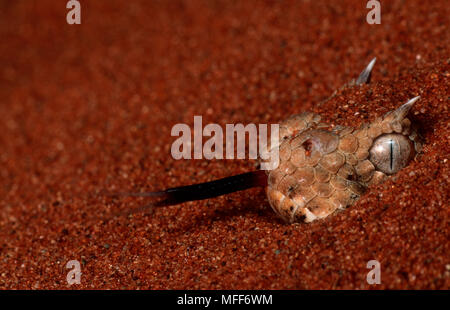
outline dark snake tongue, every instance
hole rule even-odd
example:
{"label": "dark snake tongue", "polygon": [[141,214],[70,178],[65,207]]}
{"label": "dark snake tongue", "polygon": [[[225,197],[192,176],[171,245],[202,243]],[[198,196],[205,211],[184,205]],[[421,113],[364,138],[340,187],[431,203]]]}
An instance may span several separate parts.
{"label": "dark snake tongue", "polygon": [[220,179],[202,183],[190,185],[171,188],[163,191],[154,192],[132,193],[124,193],[110,194],[109,196],[115,196],[146,197],[161,198],[161,200],[154,202],[132,210],[118,214],[131,214],[153,209],[155,207],[160,207],[174,205],[190,201],[204,200],[255,187],[263,187],[267,186],[267,173],[263,170],[257,170]]}

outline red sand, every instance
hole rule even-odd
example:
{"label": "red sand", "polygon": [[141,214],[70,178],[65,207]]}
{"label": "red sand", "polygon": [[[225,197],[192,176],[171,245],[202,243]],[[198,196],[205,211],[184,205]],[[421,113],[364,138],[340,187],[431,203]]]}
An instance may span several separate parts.
{"label": "red sand", "polygon": [[[65,1],[0,1],[0,257],[0,288],[67,289],[65,264],[74,258],[82,262],[81,284],[69,288],[190,289],[426,289],[450,289],[449,213],[449,76],[449,7],[447,1],[416,1],[383,1],[381,25],[367,25],[365,1],[286,1],[282,3],[243,1],[131,1],[82,1],[82,25],[67,26]],[[395,107],[416,95],[423,96],[412,110],[412,119],[420,125],[425,141],[424,154],[384,184],[371,189],[354,207],[314,224],[287,225],[281,222],[269,207],[262,189],[254,189],[210,200],[157,209],[153,215],[138,214],[89,225],[86,219],[136,207],[146,202],[138,198],[115,199],[95,196],[102,191],[128,191],[153,190],[211,180],[255,169],[255,161],[231,160],[173,160],[170,154],[172,125],[181,122],[192,125],[194,115],[202,115],[205,123],[275,123],[294,113],[310,110],[322,114],[326,121],[355,126]],[[317,104],[358,74],[374,55],[377,59],[371,85],[344,91],[322,105]],[[374,259],[381,261],[381,285],[368,286],[366,262]]]}

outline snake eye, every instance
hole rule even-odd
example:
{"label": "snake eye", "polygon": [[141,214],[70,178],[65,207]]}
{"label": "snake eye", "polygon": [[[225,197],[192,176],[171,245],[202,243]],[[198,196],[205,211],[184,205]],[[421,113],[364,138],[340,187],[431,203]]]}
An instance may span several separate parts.
{"label": "snake eye", "polygon": [[389,175],[397,172],[408,164],[408,163],[412,158],[414,154],[414,148],[411,141],[406,136],[399,134],[386,134],[378,137],[369,151],[370,155],[369,159],[374,165],[377,170]]}

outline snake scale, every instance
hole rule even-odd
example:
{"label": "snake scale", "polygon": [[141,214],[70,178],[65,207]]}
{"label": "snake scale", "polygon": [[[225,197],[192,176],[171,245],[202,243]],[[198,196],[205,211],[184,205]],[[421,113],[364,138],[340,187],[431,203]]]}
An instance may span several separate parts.
{"label": "snake scale", "polygon": [[[156,197],[161,199],[132,211],[126,211],[127,214],[162,206],[174,205],[188,201],[206,199],[258,186],[266,187],[267,197],[272,208],[285,222],[309,222],[326,217],[355,203],[364,192],[373,184],[378,184],[407,165],[421,149],[421,142],[407,115],[413,105],[420,97],[415,97],[399,107],[372,121],[357,128],[330,125],[321,122],[320,115],[310,112],[294,115],[280,123],[279,144],[268,147],[272,151],[276,149],[279,153],[280,162],[277,168],[267,171],[259,170],[199,184],[177,187],[158,192],[122,193],[127,196]],[[368,83],[375,60],[374,58],[356,79],[345,86],[350,87]]]}

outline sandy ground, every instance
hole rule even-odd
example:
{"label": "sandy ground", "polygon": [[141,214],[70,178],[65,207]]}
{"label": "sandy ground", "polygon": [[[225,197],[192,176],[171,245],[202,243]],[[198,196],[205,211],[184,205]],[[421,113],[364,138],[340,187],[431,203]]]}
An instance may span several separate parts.
{"label": "sandy ground", "polygon": [[[89,1],[82,1],[82,25],[67,25],[65,1],[4,1],[0,5],[0,288],[43,289],[138,289],[450,289],[449,213],[449,89],[450,65],[449,7],[447,1],[382,1],[381,25],[367,25],[365,1]],[[355,126],[384,113],[418,94],[421,98],[411,111],[411,119],[418,124],[425,141],[423,154],[384,184],[372,188],[352,208],[311,224],[285,225],[269,207],[263,189],[257,188],[205,201],[185,203],[156,210],[153,214],[138,214],[90,223],[91,217],[105,217],[146,204],[143,198],[114,198],[98,195],[104,191],[149,191],[212,180],[255,169],[255,160],[174,160],[170,154],[172,126],[178,123],[193,124],[193,115],[202,115],[205,123],[276,123],[290,115],[309,110],[320,113],[327,122]],[[345,90],[324,104],[318,103],[351,79],[376,55],[377,61],[370,85]],[[370,285],[366,282],[367,262],[374,259],[381,263],[381,285]],[[67,285],[67,261],[78,260],[81,264],[81,284]]]}

